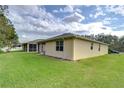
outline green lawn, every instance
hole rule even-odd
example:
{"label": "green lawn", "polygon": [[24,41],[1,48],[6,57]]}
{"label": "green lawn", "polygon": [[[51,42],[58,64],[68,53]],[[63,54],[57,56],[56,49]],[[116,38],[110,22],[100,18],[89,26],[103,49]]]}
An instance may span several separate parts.
{"label": "green lawn", "polygon": [[10,53],[0,54],[0,87],[124,87],[124,55],[107,55],[99,57],[92,58],[81,60],[76,62],[70,61],[66,61],[58,59],[52,58],[53,57],[42,56],[38,54],[32,53],[16,52],[12,52],[14,53]]}

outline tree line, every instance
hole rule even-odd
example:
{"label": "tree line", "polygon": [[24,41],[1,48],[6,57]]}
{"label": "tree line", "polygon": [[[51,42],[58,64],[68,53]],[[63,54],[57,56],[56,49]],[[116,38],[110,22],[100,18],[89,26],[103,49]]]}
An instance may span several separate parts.
{"label": "tree line", "polygon": [[107,35],[106,35],[102,33],[103,34],[93,35],[94,34],[90,35],[85,35],[85,37],[99,41],[109,44],[109,49],[114,50],[116,50],[120,52],[124,52],[124,36],[120,37],[119,37],[115,35],[109,35],[111,34]]}
{"label": "tree line", "polygon": [[8,6],[4,6],[0,5],[0,48],[4,47],[8,47],[8,51],[14,44],[18,43],[18,37],[13,24],[12,23],[12,22],[4,15],[8,13],[7,8],[8,10]]}

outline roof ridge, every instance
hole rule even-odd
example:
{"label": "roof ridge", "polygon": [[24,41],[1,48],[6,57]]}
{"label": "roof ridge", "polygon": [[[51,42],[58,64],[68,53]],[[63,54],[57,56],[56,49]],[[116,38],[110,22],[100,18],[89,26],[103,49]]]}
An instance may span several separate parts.
{"label": "roof ridge", "polygon": [[103,44],[108,45],[108,44],[103,42],[92,39],[88,38],[84,36],[72,33],[64,33],[50,38],[44,39],[38,39],[27,42],[27,43],[34,42],[32,41],[37,42],[44,42],[58,39],[65,38],[73,38],[71,37],[75,38],[73,37],[85,40],[94,42]]}

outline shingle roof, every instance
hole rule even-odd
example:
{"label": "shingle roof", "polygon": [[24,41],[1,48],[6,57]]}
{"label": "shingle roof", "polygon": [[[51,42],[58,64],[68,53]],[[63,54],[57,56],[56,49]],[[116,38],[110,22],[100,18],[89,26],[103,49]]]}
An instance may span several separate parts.
{"label": "shingle roof", "polygon": [[22,44],[31,43],[35,43],[45,40],[43,39],[35,39],[37,40],[27,41],[29,42],[25,42]]}
{"label": "shingle roof", "polygon": [[84,40],[98,43],[106,45],[109,45],[107,43],[99,42],[101,41],[92,40],[88,38],[78,35],[70,33],[65,33],[61,35],[60,35],[50,38],[46,39],[40,42],[54,41],[52,40],[54,40],[68,38],[76,38]]}
{"label": "shingle roof", "polygon": [[70,33],[64,33],[64,34],[56,36],[51,38],[45,39],[39,39],[28,42],[26,43],[32,43],[45,42],[51,41],[55,40],[60,39],[72,38],[76,38],[88,41],[102,44],[107,45],[109,44],[101,42],[100,41],[92,40],[88,38],[78,35]]}
{"label": "shingle roof", "polygon": [[44,40],[45,39],[38,39],[31,41],[28,43],[32,43],[32,42],[36,43]]}

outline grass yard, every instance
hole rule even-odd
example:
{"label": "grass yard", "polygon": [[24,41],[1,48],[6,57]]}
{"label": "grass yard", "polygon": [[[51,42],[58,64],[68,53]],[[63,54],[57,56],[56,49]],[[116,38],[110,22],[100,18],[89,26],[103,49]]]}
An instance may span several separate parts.
{"label": "grass yard", "polygon": [[124,87],[124,56],[123,54],[117,55],[107,55],[99,57],[91,58],[78,61],[79,62],[66,61],[53,58],[52,57],[42,56],[38,54],[33,53],[15,52],[12,53],[0,54],[0,87],[47,87],[71,87],[69,88],[76,87]]}

